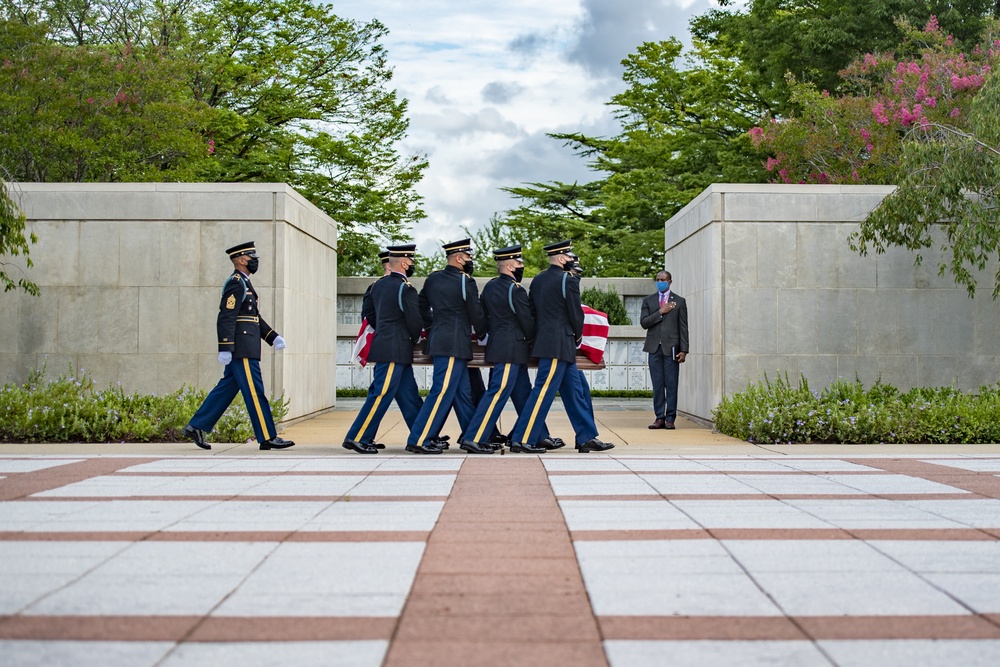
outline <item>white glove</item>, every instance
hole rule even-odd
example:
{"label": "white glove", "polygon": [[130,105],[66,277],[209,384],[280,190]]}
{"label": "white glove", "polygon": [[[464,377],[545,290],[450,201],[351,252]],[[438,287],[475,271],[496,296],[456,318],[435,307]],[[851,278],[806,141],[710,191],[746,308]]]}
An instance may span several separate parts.
{"label": "white glove", "polygon": [[220,363],[224,365],[228,365],[232,360],[232,353],[227,351],[219,352],[218,359]]}
{"label": "white glove", "polygon": [[482,347],[483,347],[487,346],[488,342],[489,334],[487,333],[483,338],[479,339],[477,337],[477,344]]}
{"label": "white glove", "polygon": [[286,348],[286,343],[284,339],[279,335],[274,340],[273,346],[275,350],[282,350]]}

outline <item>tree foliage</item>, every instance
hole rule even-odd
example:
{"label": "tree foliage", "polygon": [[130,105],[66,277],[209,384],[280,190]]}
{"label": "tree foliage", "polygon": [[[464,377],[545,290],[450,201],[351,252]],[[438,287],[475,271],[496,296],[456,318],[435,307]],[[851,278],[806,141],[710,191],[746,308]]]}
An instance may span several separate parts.
{"label": "tree foliage", "polygon": [[[6,292],[18,289],[35,296],[39,294],[39,288],[23,274],[23,269],[19,266],[3,260],[3,257],[25,255],[25,268],[30,268],[33,264],[29,256],[29,243],[38,242],[34,234],[25,235],[25,217],[22,210],[11,191],[12,186],[9,174],[0,167],[0,282]],[[16,270],[21,276],[13,275]]]}
{"label": "tree foliage", "polygon": [[392,74],[381,42],[387,31],[379,21],[364,23],[339,18],[329,5],[311,0],[7,0],[0,0],[0,88],[5,116],[1,121],[0,161],[22,180],[120,181],[155,180],[234,182],[288,182],[335,220],[340,232],[340,273],[349,273],[366,262],[382,240],[400,238],[423,214],[414,188],[427,164],[423,155],[401,155],[397,145],[407,132],[406,104],[390,86]]}
{"label": "tree foliage", "polygon": [[[1000,174],[1000,129],[996,116],[1000,83],[994,72],[1000,60],[1000,41],[991,26],[980,43],[967,50],[941,29],[933,16],[922,30],[902,21],[898,25],[906,37],[899,50],[910,55],[901,58],[892,53],[863,54],[842,71],[841,96],[818,93],[813,85],[791,81],[792,96],[803,111],[789,118],[769,118],[750,132],[756,144],[770,153],[766,166],[778,182],[887,183],[899,185],[862,224],[852,239],[853,247],[865,255],[871,248],[880,254],[892,245],[914,250],[916,263],[923,261],[921,251],[937,245],[947,259],[938,265],[940,274],[949,273],[974,296],[978,272],[1000,258],[996,188]],[[1000,270],[994,278],[993,297],[1000,296]]]}

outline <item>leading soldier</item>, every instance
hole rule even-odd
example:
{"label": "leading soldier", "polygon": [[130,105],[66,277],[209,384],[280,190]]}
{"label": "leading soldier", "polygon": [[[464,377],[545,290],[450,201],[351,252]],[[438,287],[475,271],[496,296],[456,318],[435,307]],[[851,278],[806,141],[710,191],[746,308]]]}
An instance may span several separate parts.
{"label": "leading soldier", "polygon": [[378,450],[375,445],[375,435],[382,419],[392,400],[396,400],[404,414],[421,401],[412,370],[413,346],[419,338],[422,327],[417,290],[407,280],[414,272],[415,244],[407,244],[387,247],[390,273],[374,283],[371,290],[375,334],[370,348],[368,360],[375,363],[374,377],[365,402],[347,433],[342,447],[364,454],[376,454]]}
{"label": "leading soldier", "polygon": [[223,286],[217,322],[219,361],[225,366],[224,375],[183,430],[184,435],[192,440],[200,448],[211,449],[211,445],[206,442],[205,433],[210,432],[237,394],[241,391],[260,450],[281,449],[293,446],[294,442],[277,437],[270,406],[265,394],[260,369],[261,339],[273,346],[275,350],[284,350],[285,340],[267,324],[259,310],[259,298],[248,277],[258,270],[259,260],[253,241],[226,249],[235,270]]}

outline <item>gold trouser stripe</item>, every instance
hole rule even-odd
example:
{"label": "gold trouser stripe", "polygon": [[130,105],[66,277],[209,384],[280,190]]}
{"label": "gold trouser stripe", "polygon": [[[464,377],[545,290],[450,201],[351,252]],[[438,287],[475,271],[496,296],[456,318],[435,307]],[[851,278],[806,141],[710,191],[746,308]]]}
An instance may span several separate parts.
{"label": "gold trouser stripe", "polygon": [[252,396],[254,407],[256,411],[265,440],[270,440],[272,436],[268,434],[267,425],[261,407],[260,402],[256,393],[253,379],[249,363],[249,359],[244,358],[243,363],[250,394]]}
{"label": "gold trouser stripe", "polygon": [[394,372],[395,362],[389,362],[389,366],[387,370],[384,382],[380,392],[372,406],[367,417],[363,423],[358,433],[354,434],[352,440],[361,436],[367,429],[372,419],[375,414],[382,399],[386,394]]}
{"label": "gold trouser stripe", "polygon": [[[531,432],[539,410],[540,406],[544,400],[546,394],[557,367],[558,359],[552,359],[548,376],[545,381],[537,400],[534,406],[525,431],[521,438],[525,439],[528,438]],[[528,444],[536,444],[534,443],[525,443]]]}
{"label": "gold trouser stripe", "polygon": [[481,438],[485,430],[486,424],[492,421],[491,417],[498,401],[500,394],[503,392],[508,380],[510,368],[512,364],[504,364],[504,369],[500,387],[494,396],[475,436],[473,440],[478,443],[481,442]]}
{"label": "gold trouser stripe", "polygon": [[417,442],[417,446],[422,446],[427,435],[436,413],[441,403],[443,396],[447,392],[455,358],[450,356],[443,384],[435,403],[425,423],[423,431],[420,438]]}

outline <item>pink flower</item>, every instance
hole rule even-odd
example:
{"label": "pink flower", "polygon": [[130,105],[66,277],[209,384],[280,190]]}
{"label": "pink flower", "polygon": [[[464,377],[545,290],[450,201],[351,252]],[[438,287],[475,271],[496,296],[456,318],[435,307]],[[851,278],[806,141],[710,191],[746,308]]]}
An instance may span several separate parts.
{"label": "pink flower", "polygon": [[780,166],[780,159],[769,157],[765,163],[765,167],[767,171],[773,171],[775,167]]}
{"label": "pink flower", "polygon": [[94,98],[92,97],[88,97],[87,100],[87,104],[93,104],[94,102]]}
{"label": "pink flower", "polygon": [[214,140],[209,139],[208,144],[208,151],[209,155],[214,154],[215,149],[215,145]]}
{"label": "pink flower", "polygon": [[[872,54],[864,54],[864,65],[867,67],[874,67],[878,65],[878,60],[876,56]],[[1000,42],[1000,40],[997,41]],[[1000,46],[1000,44],[997,45]]]}
{"label": "pink flower", "polygon": [[860,180],[859,174],[857,170],[856,169],[852,171],[852,180],[856,182]]}
{"label": "pink flower", "polygon": [[924,29],[926,33],[938,32],[939,28],[938,18],[932,14],[929,20]]}
{"label": "pink flower", "polygon": [[957,107],[950,112],[949,116],[952,118],[957,118],[959,117],[961,113],[960,109]]}
{"label": "pink flower", "polygon": [[882,125],[889,125],[890,121],[883,103],[879,100],[872,108],[872,112],[876,122]]}

